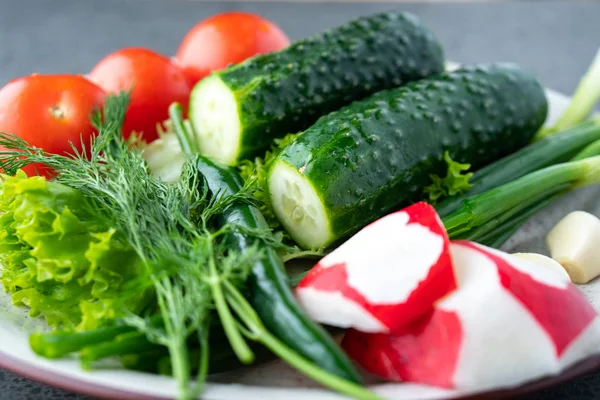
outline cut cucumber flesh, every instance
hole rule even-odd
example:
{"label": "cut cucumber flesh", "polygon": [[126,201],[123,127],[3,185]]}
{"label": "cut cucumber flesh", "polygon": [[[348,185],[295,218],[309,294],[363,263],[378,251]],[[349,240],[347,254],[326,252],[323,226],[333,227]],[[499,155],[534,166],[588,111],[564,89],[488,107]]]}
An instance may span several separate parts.
{"label": "cut cucumber flesh", "polygon": [[189,115],[198,143],[200,150],[205,156],[229,165],[234,164],[238,156],[241,130],[238,107],[234,94],[227,85],[223,83],[219,76],[214,75],[205,79],[193,89],[190,99],[190,110]]}
{"label": "cut cucumber flesh", "polygon": [[315,248],[320,246],[324,243],[330,243],[333,236],[330,227],[327,213],[322,201],[311,184],[300,171],[287,163],[282,161],[277,161],[272,167],[269,173],[268,188],[274,212],[281,223],[299,245],[305,248]]}

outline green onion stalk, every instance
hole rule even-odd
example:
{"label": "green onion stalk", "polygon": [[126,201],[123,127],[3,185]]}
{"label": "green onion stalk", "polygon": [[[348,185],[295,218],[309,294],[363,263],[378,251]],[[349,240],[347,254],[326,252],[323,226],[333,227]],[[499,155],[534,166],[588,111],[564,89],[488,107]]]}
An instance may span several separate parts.
{"label": "green onion stalk", "polygon": [[581,79],[574,93],[571,101],[568,107],[556,123],[552,126],[541,130],[538,134],[537,138],[542,138],[564,129],[568,128],[584,120],[592,111],[595,105],[600,99],[600,48],[585,75]]}
{"label": "green onion stalk", "polygon": [[595,156],[588,158],[559,164],[536,171],[511,182],[479,194],[464,199],[457,210],[442,218],[444,224],[451,238],[462,238],[480,242],[484,239],[487,244],[500,245],[501,239],[506,240],[510,235],[511,229],[515,229],[531,215],[533,210],[537,211],[547,204],[554,198],[571,190],[586,186],[595,184],[600,182],[600,156]]}
{"label": "green onion stalk", "polygon": [[460,205],[465,199],[515,180],[542,168],[571,160],[574,156],[580,159],[600,154],[600,117],[596,117],[565,130],[537,141],[475,172],[469,181],[470,187],[466,193],[446,198],[435,205],[439,215],[444,217],[457,210]]}

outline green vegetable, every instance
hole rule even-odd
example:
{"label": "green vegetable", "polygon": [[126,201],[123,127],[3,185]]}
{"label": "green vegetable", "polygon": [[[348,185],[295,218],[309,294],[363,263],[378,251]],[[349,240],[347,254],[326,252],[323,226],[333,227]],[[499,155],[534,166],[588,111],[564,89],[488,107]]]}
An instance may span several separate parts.
{"label": "green vegetable", "polygon": [[197,335],[203,354],[208,354],[208,328],[216,302],[213,297],[214,287],[226,281],[233,287],[243,286],[251,267],[259,256],[258,252],[249,250],[243,254],[228,251],[219,238],[232,227],[221,227],[217,233],[207,228],[208,220],[230,203],[238,201],[238,197],[223,199],[218,203],[207,203],[205,193],[199,185],[201,179],[195,166],[188,162],[180,180],[176,185],[168,185],[151,177],[140,151],[129,148],[120,131],[128,101],[127,96],[118,97],[108,96],[102,116],[99,112],[92,117],[99,134],[85,154],[77,154],[73,157],[48,154],[11,135],[0,134],[0,146],[10,150],[0,153],[0,168],[11,173],[31,162],[41,162],[58,171],[57,182],[78,192],[90,206],[91,219],[97,219],[114,228],[116,233],[134,252],[151,282],[162,324],[158,327],[149,319],[133,314],[127,316],[124,321],[146,335],[151,342],[165,346],[169,351],[173,367],[173,373],[178,382],[181,398],[195,398],[201,390],[207,368],[207,357],[201,357],[196,385],[190,383],[190,361],[187,344],[190,335]]}
{"label": "green vegetable", "polygon": [[42,315],[51,327],[82,330],[93,329],[128,312],[140,312],[148,303],[150,298],[148,290],[152,284],[135,252],[122,239],[111,224],[96,216],[91,206],[79,192],[59,183],[48,182],[42,177],[29,178],[20,170],[14,177],[2,175],[0,189],[0,207],[3,212],[0,218],[0,262],[3,267],[0,271],[3,287],[10,293],[14,304],[29,306],[32,318]]}
{"label": "green vegetable", "polygon": [[470,164],[476,169],[515,151],[528,143],[545,119],[548,105],[542,87],[530,74],[508,64],[470,67],[413,83],[401,88],[382,92],[323,117],[314,125],[299,136],[278,155],[269,173],[268,186],[271,203],[279,220],[298,244],[307,248],[327,246],[392,210],[422,198],[424,189],[431,181],[430,174],[440,175],[446,171],[445,152],[454,160]]}
{"label": "green vegetable", "polygon": [[[590,157],[598,155],[600,155],[600,139],[596,141],[592,143],[591,143],[573,157],[573,161],[579,160]],[[600,121],[600,117],[598,120]]]}
{"label": "green vegetable", "polygon": [[[593,120],[584,122],[562,132],[546,137],[527,146],[475,172],[469,182],[472,187],[466,193],[444,199],[436,205],[437,212],[443,217],[456,210],[463,200],[476,194],[484,192],[521,177],[529,173],[554,164],[567,161],[586,146],[600,139],[600,117]],[[583,159],[587,155],[600,155],[600,149],[589,148],[577,157]]]}
{"label": "green vegetable", "polygon": [[531,210],[537,208],[539,204],[566,191],[589,185],[600,183],[600,155],[589,158],[555,165],[533,172],[514,181],[463,200],[460,206],[456,211],[442,219],[450,238],[465,238],[471,240],[478,241],[482,238],[490,239],[489,233],[497,235],[514,225],[514,219]]}
{"label": "green vegetable", "polygon": [[444,154],[444,159],[447,164],[447,172],[445,177],[441,178],[436,175],[430,175],[432,182],[432,184],[424,188],[424,193],[428,195],[429,202],[434,204],[440,198],[449,196],[453,196],[467,192],[473,186],[469,181],[474,173],[471,172],[467,172],[470,168],[470,164],[463,164],[456,162],[451,159],[448,150]]}
{"label": "green vegetable", "polygon": [[[263,216],[254,204],[242,203],[231,207],[224,211],[220,219],[220,225],[235,225],[241,230],[227,235],[225,241],[231,250],[244,253],[252,246],[258,246],[262,251],[262,257],[253,265],[249,285],[251,303],[265,327],[280,340],[296,352],[331,373],[350,381],[359,382],[360,378],[349,359],[323,328],[311,321],[298,305],[289,287],[283,263],[275,249],[248,237],[247,230],[257,230],[268,231],[268,226]],[[188,157],[196,159],[196,165],[203,178],[209,194],[217,198],[225,196],[234,196],[243,191],[244,181],[235,169],[218,165],[202,156],[194,157],[195,153],[190,135],[183,124],[181,108],[175,103],[169,110],[177,134]]]}
{"label": "green vegetable", "polygon": [[[256,238],[248,235],[250,231],[268,232],[268,227],[263,217],[253,204],[240,204],[224,209],[219,224],[223,226],[234,225],[238,230],[229,233],[223,238],[230,251],[245,253],[257,246],[262,250],[262,257],[254,263],[249,287],[254,308],[229,281],[223,280],[220,294],[222,305],[216,301],[217,307],[231,307],[240,321],[239,331],[249,338],[259,342],[288,363],[316,381],[358,399],[377,399],[376,395],[356,384],[360,379],[348,358],[322,328],[310,321],[296,303],[289,288],[281,259],[274,250]],[[170,110],[170,116],[174,123],[175,131],[188,157],[195,159],[196,165],[203,177],[209,193],[213,195],[216,201],[223,197],[233,197],[244,191],[244,181],[234,169],[220,166],[203,157],[197,157],[193,148],[193,142],[183,123],[181,110],[176,103]],[[225,331],[233,345],[232,337],[236,335],[224,324],[228,310],[218,309]]]}
{"label": "green vegetable", "polygon": [[[361,381],[350,361],[325,330],[309,319],[296,302],[288,284],[282,260],[274,249],[265,247],[262,259],[254,264],[250,281],[251,304],[267,329],[290,348],[331,373],[351,381]],[[214,194],[225,195],[232,195],[242,190],[244,180],[231,168],[221,167],[203,157],[198,159],[197,164],[199,170],[205,178],[209,191]],[[266,222],[256,207],[249,204],[242,204],[231,208],[222,215],[222,224],[236,224],[247,229],[268,229]],[[251,243],[242,231],[228,236],[227,243],[234,250],[244,252]]]}
{"label": "green vegetable", "polygon": [[105,342],[109,342],[121,334],[131,332],[135,329],[126,325],[117,325],[115,326],[97,328],[89,331],[76,333],[70,332],[60,331],[48,333],[35,333],[30,336],[29,341],[32,350],[37,354],[44,357],[52,359],[60,358],[73,352],[78,351],[88,346],[91,346]]}
{"label": "green vegetable", "polygon": [[537,137],[540,138],[561,130],[566,129],[582,121],[589,115],[600,98],[600,48],[585,75],[581,79],[573,95],[571,102],[558,121],[551,127],[541,130]]}
{"label": "green vegetable", "polygon": [[[118,235],[134,251],[153,284],[160,324],[153,318],[130,314],[119,320],[135,329],[123,333],[120,328],[96,330],[74,338],[64,332],[48,335],[33,335],[30,342],[37,353],[55,357],[80,347],[84,365],[102,357],[136,351],[155,353],[152,345],[141,340],[131,340],[142,333],[149,342],[167,347],[170,358],[170,368],[179,384],[181,398],[196,398],[201,391],[209,368],[210,357],[209,334],[215,308],[232,349],[242,361],[249,362],[255,357],[245,339],[258,341],[295,367],[324,384],[358,398],[373,399],[378,398],[369,391],[318,368],[274,337],[264,326],[246,299],[242,296],[250,271],[263,256],[258,242],[269,233],[258,230],[246,232],[249,244],[243,252],[233,251],[224,239],[234,234],[238,228],[230,223],[215,227],[214,223],[228,208],[251,200],[244,191],[209,200],[196,164],[186,163],[181,180],[172,186],[151,178],[139,150],[128,147],[119,130],[123,120],[127,97],[110,97],[106,101],[103,122],[99,113],[93,117],[99,133],[87,154],[77,154],[73,157],[46,154],[12,135],[0,134],[0,146],[17,151],[0,152],[0,167],[7,171],[16,171],[28,162],[41,162],[59,172],[57,182],[79,193],[89,205],[92,216],[114,227]],[[189,365],[192,360],[188,343],[194,337],[200,348],[196,368]],[[191,383],[191,371],[198,371],[195,385]]]}
{"label": "green vegetable", "polygon": [[203,154],[232,166],[241,160],[251,158],[268,149],[274,139],[307,128],[322,115],[381,90],[398,86],[407,82],[442,72],[444,68],[442,47],[432,33],[416,16],[407,13],[389,12],[354,20],[318,35],[302,40],[279,52],[257,56],[245,62],[214,73],[197,84],[191,94],[189,116]]}
{"label": "green vegetable", "polygon": [[477,240],[480,243],[495,248],[500,248],[509,239],[513,236],[528,219],[547,206],[553,201],[567,191],[562,192],[559,190],[555,195],[551,195],[532,205],[523,211],[515,214],[507,221],[484,234],[480,235]]}

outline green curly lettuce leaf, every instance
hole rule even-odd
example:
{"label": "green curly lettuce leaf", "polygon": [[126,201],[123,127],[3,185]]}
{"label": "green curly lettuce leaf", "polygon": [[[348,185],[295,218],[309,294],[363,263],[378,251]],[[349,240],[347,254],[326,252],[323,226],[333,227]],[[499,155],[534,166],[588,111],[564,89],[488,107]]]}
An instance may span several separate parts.
{"label": "green curly lettuce leaf", "polygon": [[457,161],[452,160],[447,150],[444,154],[444,159],[447,164],[447,175],[443,178],[436,175],[429,175],[433,183],[425,188],[424,191],[430,203],[434,204],[440,199],[445,197],[458,195],[467,192],[472,186],[469,181],[473,174],[472,172],[467,172],[470,168],[470,164],[455,162]]}
{"label": "green curly lettuce leaf", "polygon": [[31,317],[43,316],[51,327],[80,330],[94,329],[109,320],[123,315],[127,312],[139,312],[149,301],[151,282],[135,253],[120,239],[113,228],[94,217],[95,213],[79,192],[61,184],[47,181],[42,177],[28,177],[20,170],[14,177],[2,175],[0,186],[0,206],[4,213],[0,217],[0,277],[5,290],[11,294],[13,303],[29,307]]}

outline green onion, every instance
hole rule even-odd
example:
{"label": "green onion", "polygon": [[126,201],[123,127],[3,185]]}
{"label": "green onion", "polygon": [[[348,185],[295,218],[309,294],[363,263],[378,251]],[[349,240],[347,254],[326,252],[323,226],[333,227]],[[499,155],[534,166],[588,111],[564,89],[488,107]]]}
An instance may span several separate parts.
{"label": "green onion", "polygon": [[[463,200],[517,179],[529,173],[554,164],[570,160],[575,154],[586,146],[596,141],[600,141],[600,117],[584,122],[560,133],[553,135],[533,143],[516,152],[493,163],[475,172],[470,181],[471,189],[465,194],[447,198],[436,205],[436,209],[442,218],[457,210]],[[595,155],[600,153],[594,153],[595,149],[590,149],[586,154]]]}
{"label": "green onion", "polygon": [[559,192],[555,195],[544,199],[515,216],[504,224],[478,238],[478,242],[487,246],[495,248],[499,248],[518,231],[521,227],[528,219],[547,206],[559,197],[565,192]]}
{"label": "green onion", "polygon": [[586,73],[581,79],[575,91],[571,101],[568,107],[554,126],[544,129],[538,134],[538,138],[544,137],[560,130],[568,128],[585,119],[589,115],[600,98],[600,48]]}
{"label": "green onion", "polygon": [[600,155],[600,140],[599,140],[592,143],[587,146],[580,152],[571,159],[574,161],[595,156]]}
{"label": "green onion", "polygon": [[453,213],[442,218],[450,238],[465,237],[477,241],[491,230],[482,228],[490,224],[494,228],[499,228],[504,224],[510,223],[510,218],[503,218],[527,210],[545,199],[553,197],[559,192],[593,184],[600,182],[600,156],[564,163],[545,168],[529,174],[514,181],[462,200],[460,207]]}

